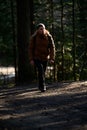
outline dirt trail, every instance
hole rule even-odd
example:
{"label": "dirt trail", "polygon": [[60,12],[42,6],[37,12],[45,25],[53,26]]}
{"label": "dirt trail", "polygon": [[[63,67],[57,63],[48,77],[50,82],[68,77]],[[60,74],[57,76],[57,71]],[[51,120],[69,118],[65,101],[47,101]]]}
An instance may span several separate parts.
{"label": "dirt trail", "polygon": [[0,89],[0,130],[47,130],[87,130],[87,83],[86,81],[84,82],[80,82],[60,83],[56,83],[48,84],[47,91],[44,93],[42,93],[38,90],[37,85],[34,84],[26,86],[16,87],[8,89]]}

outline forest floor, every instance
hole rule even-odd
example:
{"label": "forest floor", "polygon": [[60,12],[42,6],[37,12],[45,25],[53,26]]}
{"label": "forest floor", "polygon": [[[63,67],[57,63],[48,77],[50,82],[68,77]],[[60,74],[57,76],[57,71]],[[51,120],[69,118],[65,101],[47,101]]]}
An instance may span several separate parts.
{"label": "forest floor", "polygon": [[0,130],[87,130],[87,81],[82,81],[84,82],[59,82],[47,84],[47,91],[43,93],[40,92],[35,84],[31,84],[24,86],[18,86],[11,88],[6,88],[0,89]]}

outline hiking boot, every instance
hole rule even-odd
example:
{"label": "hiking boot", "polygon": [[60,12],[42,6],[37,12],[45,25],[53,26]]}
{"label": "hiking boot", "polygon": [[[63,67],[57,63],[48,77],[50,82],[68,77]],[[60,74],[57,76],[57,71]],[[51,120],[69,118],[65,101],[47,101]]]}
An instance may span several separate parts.
{"label": "hiking boot", "polygon": [[46,90],[46,86],[40,88],[41,92],[45,92]]}
{"label": "hiking boot", "polygon": [[42,89],[41,92],[45,92],[46,90],[47,89]]}

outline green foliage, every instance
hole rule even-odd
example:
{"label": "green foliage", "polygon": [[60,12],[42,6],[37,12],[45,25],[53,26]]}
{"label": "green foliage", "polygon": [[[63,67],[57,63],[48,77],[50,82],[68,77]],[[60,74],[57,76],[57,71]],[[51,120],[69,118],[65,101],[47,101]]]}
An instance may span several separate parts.
{"label": "green foliage", "polygon": [[[73,78],[74,68],[75,70],[75,74],[77,79],[81,79],[81,80],[85,79],[86,81],[87,77],[87,68],[85,62],[86,64],[87,56],[87,10],[86,12],[87,5],[87,1],[85,0],[77,0],[73,2],[72,0],[47,0],[33,0],[34,4],[34,22],[33,20],[34,27],[34,31],[36,26],[39,22],[41,22],[45,24],[47,29],[50,31],[54,38],[56,49],[56,61],[55,61],[57,68],[56,66],[56,71],[59,79],[62,80],[63,72],[61,71],[64,71],[64,79],[66,80],[70,80],[75,78]],[[13,64],[14,60],[13,51],[13,43],[12,32],[13,34],[12,26],[11,7],[10,1],[6,0],[5,1],[1,0],[0,1],[0,52],[1,64]],[[74,60],[75,62],[75,69],[74,66]],[[15,14],[15,20],[16,18],[16,12]],[[74,11],[73,8],[73,6],[74,7]],[[75,43],[75,47],[74,45]]]}
{"label": "green foliage", "polygon": [[12,32],[13,34],[12,30],[13,32],[12,27],[12,20],[11,13],[11,9],[10,5],[11,7],[10,1],[6,0],[4,1],[0,1],[0,60],[1,58],[0,63],[0,65],[3,65],[7,66],[8,65],[12,65],[14,63],[13,59],[14,61],[13,54],[13,36]]}
{"label": "green foliage", "polygon": [[[86,63],[87,56],[86,58],[87,47],[86,43],[87,41],[87,37],[86,39],[87,33],[87,23],[86,19],[87,13],[86,8],[87,3],[86,1],[82,2],[81,0],[75,1],[74,0],[74,4],[72,0],[63,0],[61,4],[61,0],[49,1],[51,0],[47,1],[46,0],[42,1],[38,0],[39,1],[34,0],[34,8],[35,24],[39,23],[37,22],[42,22],[47,25],[48,30],[50,30],[54,37],[56,49],[56,65],[60,66],[59,67],[57,71],[60,73],[61,76],[60,77],[62,78],[63,75],[61,75],[62,74],[62,70],[64,70],[64,76],[65,80],[68,79],[73,79],[73,77],[74,69],[76,74],[75,74],[77,79],[79,78],[80,74],[79,70],[82,69],[83,74],[86,72],[86,68],[84,65],[85,61]],[[84,76],[82,76],[82,80],[87,78],[86,74],[84,79]],[[61,16],[63,15],[62,24],[61,21]],[[75,60],[75,69],[74,67],[73,69],[74,63]],[[75,43],[75,49],[74,46],[73,46]],[[53,24],[53,28],[52,30],[52,26]],[[63,62],[63,67],[62,65],[62,62]],[[82,67],[83,66],[84,69],[83,70]],[[63,61],[62,61],[62,57],[63,59]],[[63,26],[63,31],[62,29]],[[84,8],[85,6],[85,10]],[[74,17],[73,15],[74,13]],[[63,57],[62,56],[63,53]],[[74,56],[75,54],[75,58]],[[60,68],[62,69],[59,69]],[[70,76],[67,76],[68,75]]]}

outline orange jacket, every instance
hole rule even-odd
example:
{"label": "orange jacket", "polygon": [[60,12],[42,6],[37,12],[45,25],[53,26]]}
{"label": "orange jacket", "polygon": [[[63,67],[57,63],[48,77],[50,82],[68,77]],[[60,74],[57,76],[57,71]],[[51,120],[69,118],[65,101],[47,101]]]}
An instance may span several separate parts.
{"label": "orange jacket", "polygon": [[[54,60],[55,58],[55,48],[54,41],[51,35],[50,34],[46,34],[42,36],[38,34],[34,34],[36,35],[32,35],[30,40],[29,49],[29,59],[31,60],[38,59],[44,61],[48,60],[48,55],[50,60]],[[48,37],[49,35],[49,39]]]}

